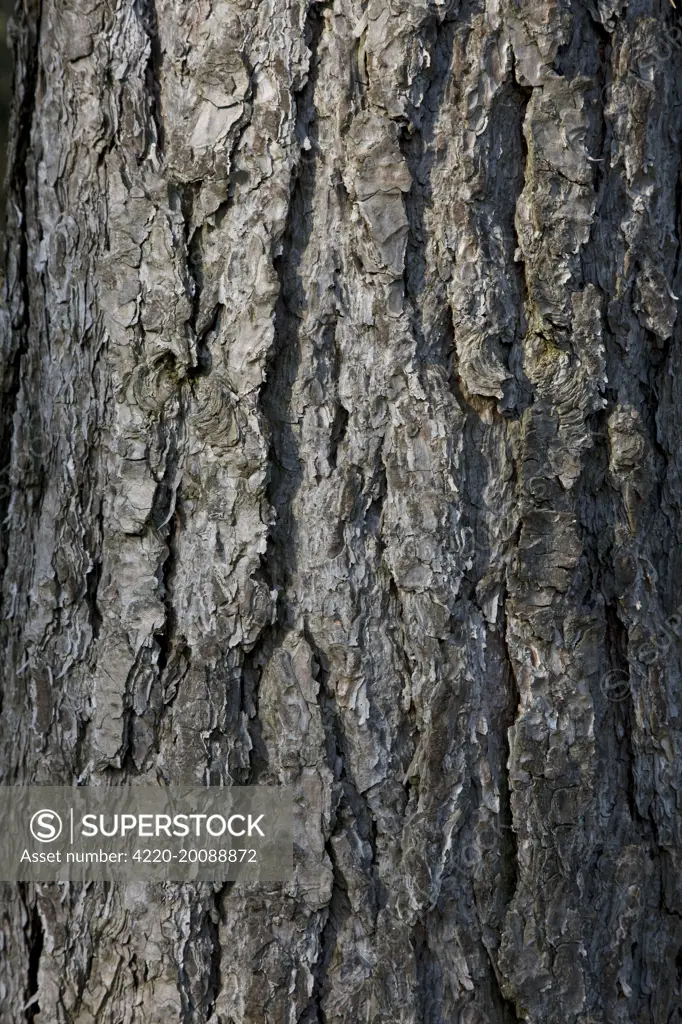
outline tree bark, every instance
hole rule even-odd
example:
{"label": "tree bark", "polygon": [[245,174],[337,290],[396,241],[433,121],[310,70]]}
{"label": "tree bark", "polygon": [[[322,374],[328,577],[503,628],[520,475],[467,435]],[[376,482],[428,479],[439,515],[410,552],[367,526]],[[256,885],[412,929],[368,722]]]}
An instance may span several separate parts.
{"label": "tree bark", "polygon": [[681,741],[682,463],[680,290],[682,65],[671,5],[610,0],[389,0],[229,0],[18,0],[13,33],[16,67],[9,187],[6,299],[2,312],[2,784],[291,784],[303,807],[291,882],[258,885],[4,885],[1,1014],[6,1024],[339,1024],[671,1024],[682,1019],[682,804]]}

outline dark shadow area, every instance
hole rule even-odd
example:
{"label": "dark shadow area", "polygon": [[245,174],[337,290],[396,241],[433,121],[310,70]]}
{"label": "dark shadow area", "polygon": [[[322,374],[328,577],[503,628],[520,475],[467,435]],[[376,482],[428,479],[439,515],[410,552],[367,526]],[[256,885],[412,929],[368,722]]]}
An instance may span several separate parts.
{"label": "dark shadow area", "polygon": [[5,203],[6,199],[5,186],[6,164],[12,83],[12,56],[7,43],[7,25],[13,6],[13,0],[0,0],[0,252],[4,243],[5,213]]}

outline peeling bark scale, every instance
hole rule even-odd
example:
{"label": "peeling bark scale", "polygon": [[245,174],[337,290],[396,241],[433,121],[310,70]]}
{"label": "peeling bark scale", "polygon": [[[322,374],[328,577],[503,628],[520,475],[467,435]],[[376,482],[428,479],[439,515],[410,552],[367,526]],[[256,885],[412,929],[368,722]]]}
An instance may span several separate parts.
{"label": "peeling bark scale", "polygon": [[294,877],[282,884],[4,884],[0,941],[0,1019],[5,1024],[670,1024],[682,1021],[682,330],[678,315],[682,229],[682,36],[669,0],[16,0],[12,37],[16,62],[1,360],[2,672],[0,784],[290,784],[309,810],[296,840]]}

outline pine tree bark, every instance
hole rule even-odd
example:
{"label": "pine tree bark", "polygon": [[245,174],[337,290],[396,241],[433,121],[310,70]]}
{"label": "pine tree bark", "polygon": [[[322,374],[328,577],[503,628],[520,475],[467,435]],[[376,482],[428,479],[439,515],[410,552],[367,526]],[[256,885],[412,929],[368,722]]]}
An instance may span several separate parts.
{"label": "pine tree bark", "polygon": [[9,188],[6,299],[2,314],[2,784],[291,784],[303,805],[293,880],[272,885],[4,885],[1,1020],[39,1024],[417,1024],[669,1024],[682,1019],[682,799],[680,711],[682,556],[682,351],[677,295],[680,291],[682,68],[669,4],[435,0],[229,0],[18,0],[13,31],[16,73]]}

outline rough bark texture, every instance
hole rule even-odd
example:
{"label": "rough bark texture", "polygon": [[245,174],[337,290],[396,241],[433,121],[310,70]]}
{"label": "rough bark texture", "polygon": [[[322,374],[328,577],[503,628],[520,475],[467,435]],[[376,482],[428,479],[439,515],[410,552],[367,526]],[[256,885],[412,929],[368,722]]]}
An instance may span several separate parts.
{"label": "rough bark texture", "polygon": [[[12,67],[11,54],[8,48],[7,31],[7,20],[13,6],[10,0],[0,0],[0,252],[4,251],[4,239],[6,196],[5,191],[7,139],[8,124],[11,103],[12,83]],[[4,281],[4,261],[0,258],[0,282]]]}
{"label": "rough bark texture", "polygon": [[16,76],[2,363],[3,402],[2,783],[290,783],[309,808],[291,883],[260,886],[5,886],[3,899],[2,1024],[397,1024],[673,1024],[682,1018],[682,786],[681,733],[682,472],[681,187],[682,60],[661,34],[677,15],[666,0],[329,0],[18,0],[14,32]]}

